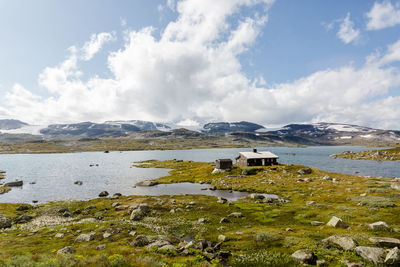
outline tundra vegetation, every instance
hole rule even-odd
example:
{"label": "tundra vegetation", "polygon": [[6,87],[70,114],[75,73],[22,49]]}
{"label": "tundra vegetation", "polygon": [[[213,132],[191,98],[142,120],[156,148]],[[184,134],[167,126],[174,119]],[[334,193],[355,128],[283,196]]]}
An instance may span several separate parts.
{"label": "tundra vegetation", "polygon": [[[117,195],[85,201],[60,201],[36,205],[0,203],[0,241],[0,265],[9,266],[222,266],[226,263],[230,266],[300,266],[304,263],[331,266],[344,266],[355,263],[371,266],[385,262],[390,255],[398,255],[395,247],[400,238],[400,194],[397,180],[372,178],[332,173],[298,165],[281,165],[265,167],[241,168],[235,167],[230,171],[213,172],[214,163],[173,160],[169,161],[147,161],[134,164],[144,168],[170,168],[170,175],[157,179],[156,183],[169,183],[190,182],[204,184],[204,188],[234,190],[251,192],[248,198],[232,201],[204,195],[152,196],[121,196]],[[279,199],[265,197],[263,193],[278,194]]]}
{"label": "tundra vegetation", "polygon": [[394,147],[396,148],[392,148],[383,150],[363,151],[359,152],[355,152],[347,151],[340,154],[335,154],[331,156],[334,158],[340,158],[358,160],[365,160],[386,161],[400,161],[400,147]]}

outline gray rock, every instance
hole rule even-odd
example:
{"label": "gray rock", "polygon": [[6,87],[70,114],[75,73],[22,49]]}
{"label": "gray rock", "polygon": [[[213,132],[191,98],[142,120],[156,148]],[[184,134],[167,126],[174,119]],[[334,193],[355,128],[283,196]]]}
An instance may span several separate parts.
{"label": "gray rock", "polygon": [[142,247],[148,245],[150,243],[146,235],[138,235],[133,241],[130,245],[134,247]]}
{"label": "gray rock", "polygon": [[10,228],[12,226],[12,222],[10,218],[7,217],[1,213],[0,214],[0,229],[6,228]]}
{"label": "gray rock", "polygon": [[369,238],[370,242],[371,242],[377,245],[384,247],[388,247],[392,248],[396,247],[400,247],[400,240],[395,238],[385,237],[371,237]]}
{"label": "gray rock", "polygon": [[170,242],[169,242],[165,240],[158,240],[154,242],[153,242],[146,246],[146,249],[150,250],[155,247],[160,248],[167,245],[171,245]]}
{"label": "gray rock", "polygon": [[348,228],[348,226],[342,221],[343,220],[335,216],[333,216],[327,224],[329,226],[337,228]]}
{"label": "gray rock", "polygon": [[15,210],[20,211],[25,211],[30,209],[32,207],[29,205],[21,205]]}
{"label": "gray rock", "polygon": [[204,218],[199,218],[198,221],[198,223],[203,224],[207,223],[207,220]]}
{"label": "gray rock", "polygon": [[90,233],[88,234],[80,234],[75,240],[75,242],[88,242],[94,240],[95,233]]}
{"label": "gray rock", "polygon": [[106,197],[110,194],[106,191],[102,191],[99,195],[99,197]]}
{"label": "gray rock", "polygon": [[400,265],[400,249],[398,247],[394,247],[396,248],[391,249],[386,256],[385,260],[385,264],[390,265]]}
{"label": "gray rock", "polygon": [[99,245],[95,248],[98,250],[104,250],[106,247],[106,245],[104,244],[100,245]]}
{"label": "gray rock", "polygon": [[383,256],[385,252],[385,250],[381,248],[374,247],[358,246],[360,247],[356,247],[355,250],[356,254],[363,258],[372,262],[375,264],[383,263]]}
{"label": "gray rock", "polygon": [[240,212],[234,212],[230,214],[229,213],[228,217],[240,218],[243,217],[242,213]]}
{"label": "gray rock", "polygon": [[74,184],[78,185],[82,185],[84,183],[81,181],[75,181]]}
{"label": "gray rock", "polygon": [[326,175],[321,179],[326,180],[332,180],[332,178],[328,175]]}
{"label": "gray rock", "polygon": [[385,222],[381,221],[377,222],[374,223],[370,224],[369,223],[369,228],[373,230],[384,230],[389,231],[390,229],[390,228]]}
{"label": "gray rock", "polygon": [[302,264],[313,264],[315,261],[315,257],[313,253],[307,250],[303,250],[298,250],[291,255],[292,258],[296,261]]}
{"label": "gray rock", "polygon": [[311,224],[311,226],[320,226],[326,224],[324,222],[316,221],[312,221]]}
{"label": "gray rock", "polygon": [[322,242],[325,246],[329,247],[333,247],[338,248],[343,250],[348,251],[355,249],[356,245],[356,244],[352,238],[343,236],[331,236],[327,238],[322,240]]}
{"label": "gray rock", "polygon": [[217,203],[224,204],[227,202],[227,199],[220,197],[219,196]]}
{"label": "gray rock", "polygon": [[105,239],[111,237],[112,235],[112,233],[107,232],[103,234],[103,238]]}
{"label": "gray rock", "polygon": [[159,249],[163,250],[167,250],[176,251],[177,250],[176,247],[170,244],[169,245],[165,245],[159,248]]}
{"label": "gray rock", "polygon": [[27,215],[23,214],[25,215],[21,215],[14,220],[16,222],[14,223],[21,224],[26,223],[32,220],[34,218],[31,216]]}
{"label": "gray rock", "polygon": [[150,209],[148,205],[146,204],[141,204],[137,206],[137,208],[132,211],[130,218],[130,220],[135,221],[137,221],[143,219],[150,211]]}
{"label": "gray rock", "polygon": [[229,223],[230,222],[228,218],[224,217],[222,219],[221,217],[220,223]]}
{"label": "gray rock", "polygon": [[64,234],[62,233],[58,233],[53,237],[58,238],[63,238],[64,236]]}
{"label": "gray rock", "polygon": [[65,247],[57,251],[57,254],[71,254],[76,252],[74,248],[72,246],[69,246]]}
{"label": "gray rock", "polygon": [[348,267],[363,267],[364,265],[364,263],[362,262],[357,262],[351,261],[348,259],[344,259],[343,258],[342,263]]}
{"label": "gray rock", "polygon": [[317,266],[328,266],[325,260],[317,260],[316,263]]}
{"label": "gray rock", "polygon": [[224,235],[219,235],[218,237],[218,241],[221,242],[225,242],[229,240],[228,237],[227,237]]}

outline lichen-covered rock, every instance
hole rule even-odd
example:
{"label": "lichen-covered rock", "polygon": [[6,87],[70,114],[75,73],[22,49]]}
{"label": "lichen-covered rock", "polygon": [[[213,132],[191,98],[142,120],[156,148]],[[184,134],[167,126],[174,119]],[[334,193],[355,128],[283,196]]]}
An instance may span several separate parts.
{"label": "lichen-covered rock", "polygon": [[57,254],[71,254],[76,252],[74,248],[72,246],[69,246],[65,247],[57,251]]}
{"label": "lichen-covered rock", "polygon": [[390,227],[385,223],[387,222],[379,221],[371,224],[369,224],[369,228],[373,230],[384,230],[389,231],[390,229]]}
{"label": "lichen-covered rock", "polygon": [[386,256],[384,263],[388,265],[393,265],[397,266],[400,265],[400,249],[398,247],[394,247],[396,248],[391,249]]}
{"label": "lichen-covered rock", "polygon": [[146,235],[138,235],[133,241],[130,245],[134,247],[142,247],[148,245],[150,243]]}
{"label": "lichen-covered rock", "polygon": [[353,250],[356,246],[356,244],[352,238],[343,236],[331,236],[327,238],[322,240],[322,242],[325,246],[329,247],[333,247],[341,249],[346,251]]}
{"label": "lichen-covered rock", "polygon": [[137,206],[136,209],[133,210],[130,216],[130,220],[135,221],[137,221],[143,219],[150,211],[150,209],[148,205],[146,204],[141,204]]}
{"label": "lichen-covered rock", "polygon": [[101,191],[103,192],[99,193],[99,197],[106,197],[110,194],[106,191]]}
{"label": "lichen-covered rock", "polygon": [[291,256],[294,260],[302,264],[313,264],[315,261],[315,255],[311,252],[307,250],[303,249],[302,250],[298,250],[294,252]]}
{"label": "lichen-covered rock", "polygon": [[5,216],[4,214],[0,213],[0,229],[6,228],[10,228],[12,225],[11,219]]}
{"label": "lichen-covered rock", "polygon": [[228,217],[240,218],[243,217],[242,213],[240,212],[234,212],[230,214],[229,213]]}
{"label": "lichen-covered rock", "polygon": [[88,242],[93,240],[95,235],[95,233],[91,233],[87,234],[80,234],[75,240],[75,242]]}
{"label": "lichen-covered rock", "polygon": [[400,240],[395,238],[385,237],[371,237],[369,238],[370,242],[371,242],[377,245],[384,247],[389,247],[391,248],[396,247],[400,247]]}
{"label": "lichen-covered rock", "polygon": [[342,221],[343,220],[335,216],[333,216],[327,224],[329,226],[337,228],[348,228],[347,224],[346,224]]}
{"label": "lichen-covered rock", "polygon": [[383,263],[383,255],[385,254],[385,250],[381,248],[374,247],[358,246],[360,247],[356,247],[355,250],[356,254],[363,258],[372,262],[375,264],[378,264]]}

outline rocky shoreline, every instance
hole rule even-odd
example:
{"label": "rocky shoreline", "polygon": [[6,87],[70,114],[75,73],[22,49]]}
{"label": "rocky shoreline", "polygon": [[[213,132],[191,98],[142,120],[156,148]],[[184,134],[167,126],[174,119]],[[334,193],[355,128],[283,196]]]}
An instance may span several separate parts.
{"label": "rocky shoreline", "polygon": [[340,154],[336,154],[330,156],[336,158],[340,158],[358,160],[364,160],[385,161],[400,161],[400,148],[398,147],[396,148],[389,149],[385,150],[381,150],[367,151],[356,152],[346,151]]}

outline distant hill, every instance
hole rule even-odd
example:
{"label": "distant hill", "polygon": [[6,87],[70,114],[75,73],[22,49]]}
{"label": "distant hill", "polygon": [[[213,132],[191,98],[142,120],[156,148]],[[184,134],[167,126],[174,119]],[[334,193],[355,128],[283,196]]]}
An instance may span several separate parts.
{"label": "distant hill", "polygon": [[203,132],[212,133],[217,133],[236,132],[254,132],[256,131],[264,128],[264,126],[257,124],[249,122],[243,121],[239,122],[218,122],[208,123],[204,125],[202,130]]}
{"label": "distant hill", "polygon": [[2,119],[4,120],[0,120],[0,130],[11,130],[18,129],[24,126],[28,126],[28,124],[24,122],[18,120],[10,119]]}

